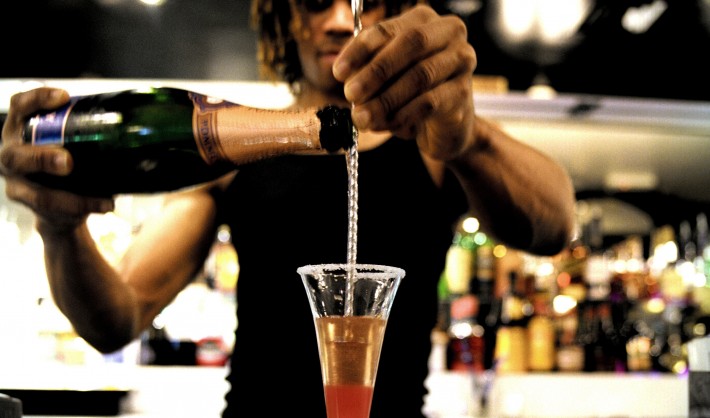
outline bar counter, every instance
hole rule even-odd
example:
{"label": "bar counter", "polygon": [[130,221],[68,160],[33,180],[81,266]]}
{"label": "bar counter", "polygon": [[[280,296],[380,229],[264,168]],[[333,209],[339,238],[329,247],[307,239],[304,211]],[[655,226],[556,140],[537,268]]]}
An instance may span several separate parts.
{"label": "bar counter", "polygon": [[[36,367],[24,365],[13,369],[4,364],[0,370],[0,392],[18,398],[6,390],[44,391],[51,390],[60,396],[50,396],[52,400],[59,398],[76,399],[82,396],[96,409],[97,399],[112,399],[99,414],[82,414],[68,415],[64,412],[54,413],[28,414],[27,410],[48,409],[46,405],[28,405],[23,401],[24,418],[56,418],[60,417],[91,418],[114,416],[125,418],[197,418],[218,418],[224,406],[224,395],[229,388],[225,378],[227,369],[222,367],[170,366],[140,366],[120,364],[107,364],[84,366],[51,364]],[[111,402],[119,402],[117,414],[111,412]],[[67,405],[57,405],[66,411]],[[82,408],[78,406],[73,410]]]}
{"label": "bar counter", "polygon": [[[471,375],[451,372],[431,373],[426,383],[431,393],[426,397],[425,413],[429,418],[524,417],[642,417],[675,418],[688,416],[688,378],[684,375],[645,373],[538,373],[490,375],[487,410],[481,409],[477,401],[477,388]],[[127,394],[120,401],[120,412],[110,415],[36,415],[24,414],[28,418],[95,418],[107,416],[118,416],[124,418],[219,418],[228,384],[225,380],[227,369],[220,367],[134,366],[107,364],[87,366],[52,365],[35,368],[23,366],[21,370],[10,371],[4,365],[0,378],[0,394],[5,389],[46,389],[123,391]]]}

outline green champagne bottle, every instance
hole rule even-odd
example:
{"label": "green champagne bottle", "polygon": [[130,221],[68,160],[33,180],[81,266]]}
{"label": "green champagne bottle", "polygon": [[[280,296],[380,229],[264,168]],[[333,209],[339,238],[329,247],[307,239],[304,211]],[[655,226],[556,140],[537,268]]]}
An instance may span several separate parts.
{"label": "green champagne bottle", "polygon": [[285,154],[312,153],[334,153],[353,146],[353,129],[349,109],[329,106],[323,108],[294,111],[258,109],[214,98],[186,90],[163,87],[145,88],[73,97],[67,105],[50,112],[38,114],[27,120],[23,136],[25,142],[40,146],[61,144],[71,153],[74,163],[73,171],[67,177],[35,173],[33,180],[47,186],[90,196],[108,196],[120,194],[165,192],[185,188],[216,179],[241,165]]}

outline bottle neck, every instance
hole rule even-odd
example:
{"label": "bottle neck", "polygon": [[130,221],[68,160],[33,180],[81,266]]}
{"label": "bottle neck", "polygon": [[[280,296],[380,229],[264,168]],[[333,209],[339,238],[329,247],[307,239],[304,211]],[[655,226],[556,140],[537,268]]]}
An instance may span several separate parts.
{"label": "bottle neck", "polygon": [[210,164],[225,160],[238,165],[281,154],[289,154],[320,149],[319,131],[320,124],[315,112],[302,111],[285,113],[281,111],[265,110],[236,105],[209,111],[202,111],[196,107],[193,117],[193,132],[196,138],[203,158]]}
{"label": "bottle neck", "polygon": [[227,161],[239,165],[266,158],[284,154],[310,153],[320,151],[334,152],[351,147],[353,143],[353,130],[350,115],[350,109],[342,109],[330,106],[321,109],[279,110],[259,109],[223,101],[211,104],[208,97],[191,92],[190,97],[194,103],[193,122],[193,132],[203,159],[210,164],[222,161]]}

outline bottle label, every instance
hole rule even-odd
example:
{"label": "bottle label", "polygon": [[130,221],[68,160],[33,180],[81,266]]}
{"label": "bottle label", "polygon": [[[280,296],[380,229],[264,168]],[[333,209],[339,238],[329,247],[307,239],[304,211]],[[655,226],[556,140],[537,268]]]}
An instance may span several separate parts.
{"label": "bottle label", "polygon": [[217,99],[197,93],[190,92],[189,96],[195,107],[193,115],[193,126],[194,134],[199,151],[203,159],[209,164],[213,164],[219,161],[227,160],[225,153],[220,144],[217,127],[217,111],[229,107],[237,107],[240,105],[220,99]]}
{"label": "bottle label", "polygon": [[321,150],[319,138],[321,123],[316,113],[309,109],[291,111],[260,109],[246,106],[192,92],[189,96],[193,104],[193,134],[202,158],[209,164],[225,161],[239,165],[282,154],[306,153]]}
{"label": "bottle label", "polygon": [[452,244],[447,253],[445,270],[450,292],[458,294],[463,294],[468,292],[469,288],[469,283],[473,275],[474,254],[469,250]]}
{"label": "bottle label", "polygon": [[61,107],[51,112],[35,115],[30,119],[28,124],[32,131],[25,134],[26,141],[34,145],[64,145],[66,122],[74,106],[81,97],[72,97],[68,103]]}

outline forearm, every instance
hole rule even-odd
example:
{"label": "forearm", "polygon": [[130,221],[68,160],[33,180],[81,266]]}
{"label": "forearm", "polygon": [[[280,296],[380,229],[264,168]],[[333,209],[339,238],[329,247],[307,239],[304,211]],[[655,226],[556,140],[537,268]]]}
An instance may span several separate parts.
{"label": "forearm", "polygon": [[130,288],[121,281],[111,266],[105,261],[92,238],[85,222],[74,227],[60,228],[43,225],[40,220],[37,228],[44,242],[45,264],[49,283],[53,298],[58,307],[70,321],[78,334],[98,350],[104,352],[115,351],[131,341],[138,334],[136,310]]}
{"label": "forearm", "polygon": [[474,132],[476,139],[470,149],[448,163],[465,188],[472,210],[495,238],[516,248],[540,254],[556,254],[569,242],[574,226],[574,190],[570,179],[564,168],[546,155],[512,138],[492,123],[477,117]]}

